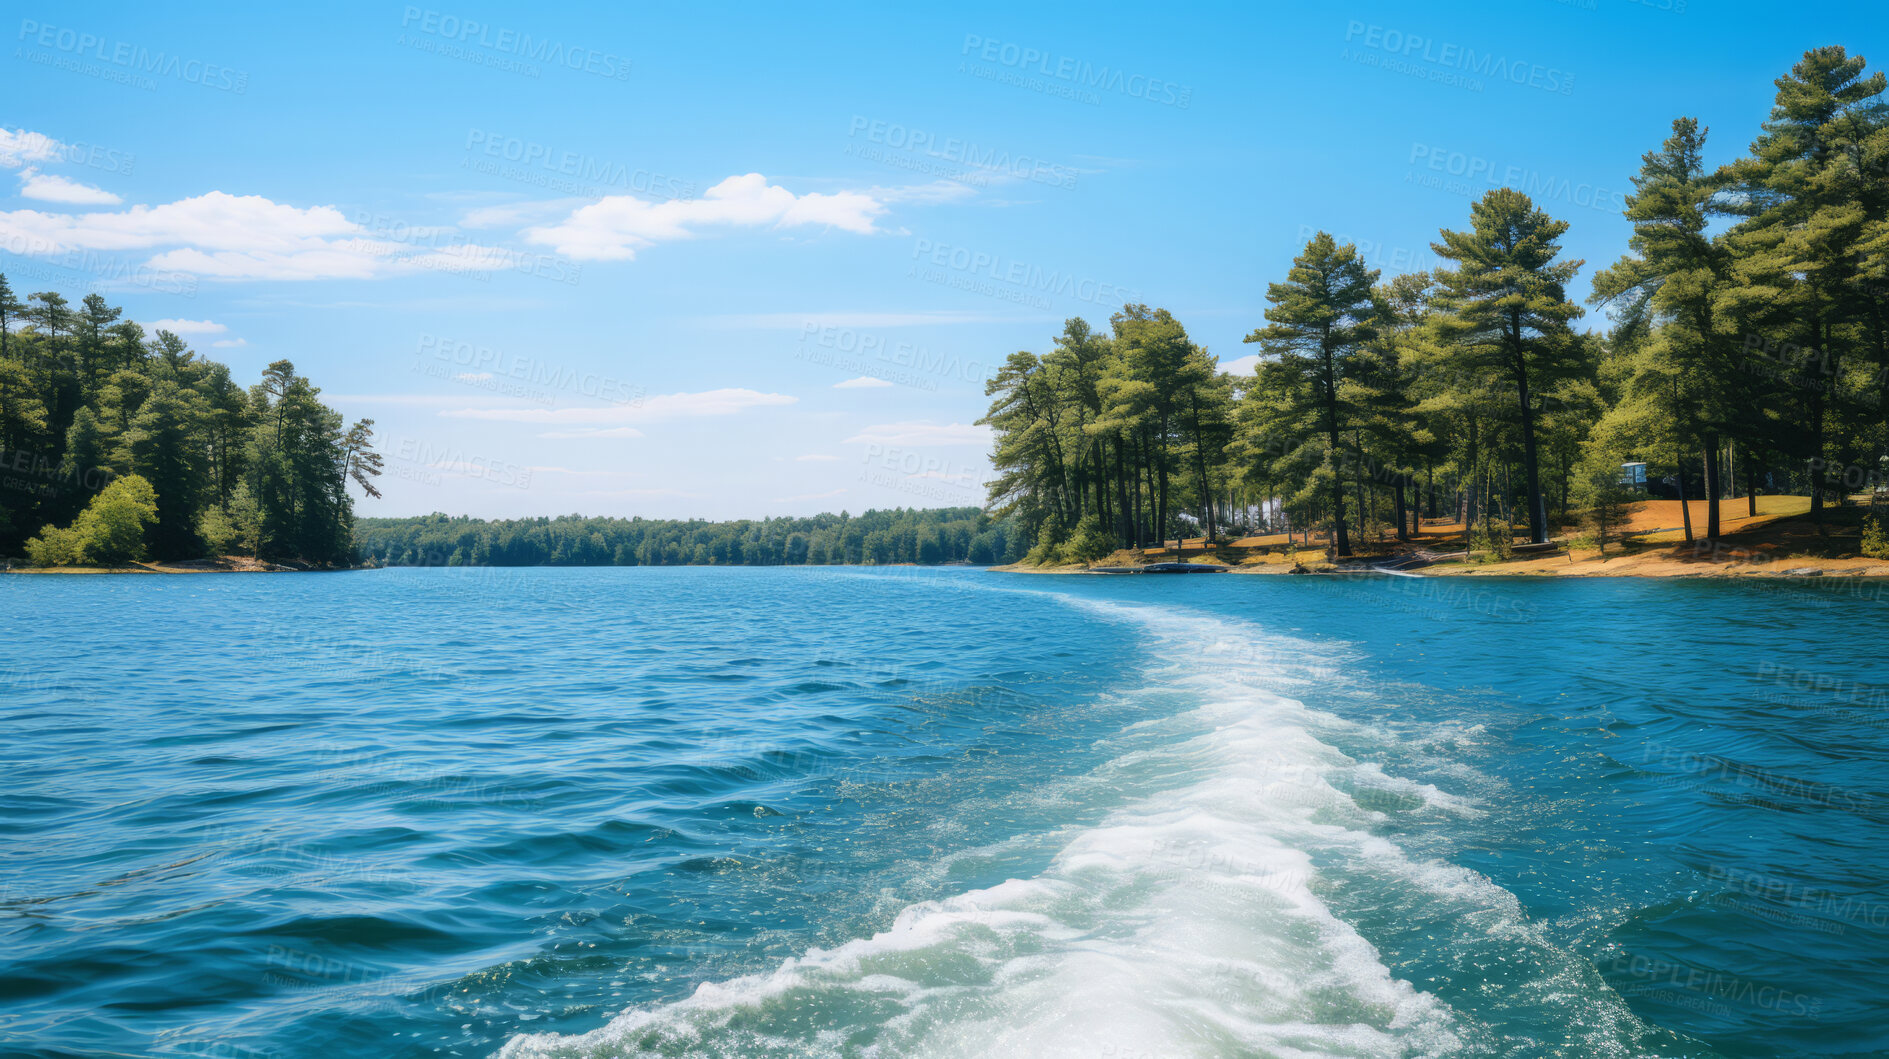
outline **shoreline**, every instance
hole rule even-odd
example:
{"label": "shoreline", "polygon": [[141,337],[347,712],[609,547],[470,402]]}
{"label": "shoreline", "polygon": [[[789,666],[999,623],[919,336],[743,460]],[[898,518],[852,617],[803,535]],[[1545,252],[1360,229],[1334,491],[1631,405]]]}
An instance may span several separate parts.
{"label": "shoreline", "polygon": [[[1545,560],[1531,560],[1526,566],[1510,561],[1473,565],[1452,564],[1411,570],[1401,570],[1367,562],[1319,563],[1317,567],[1286,568],[1284,564],[1227,565],[1226,573],[1236,575],[1271,576],[1353,577],[1366,575],[1392,577],[1458,577],[1532,579],[1551,578],[1613,578],[1763,580],[1827,578],[1831,580],[1889,580],[1889,560],[1791,560],[1787,569],[1771,569],[1785,564],[1718,563],[1711,569],[1672,569],[1667,566],[1687,561],[1667,559],[1662,563],[1624,564],[1608,569],[1598,569],[1603,564],[1584,559],[1568,565],[1565,555],[1560,556],[1562,568],[1536,566]],[[1076,564],[1042,568],[1013,564],[988,567],[986,572],[1057,576],[1062,575],[1110,577],[1133,576],[1127,571],[1107,572]]]}
{"label": "shoreline", "polygon": [[[1121,575],[1129,568],[1176,560],[1223,565],[1228,573],[1256,575],[1376,575],[1428,577],[1595,577],[1872,580],[1889,578],[1889,559],[1861,555],[1860,527],[1867,510],[1858,505],[1827,509],[1822,526],[1808,518],[1809,498],[1781,495],[1757,497],[1755,515],[1728,512],[1722,521],[1726,528],[1716,541],[1685,541],[1679,501],[1643,500],[1634,509],[1618,540],[1610,542],[1605,556],[1566,528],[1545,547],[1500,558],[1468,556],[1465,528],[1453,520],[1422,520],[1409,540],[1370,539],[1358,542],[1359,555],[1332,560],[1327,542],[1299,541],[1280,533],[1208,544],[1200,538],[1164,542],[1160,548],[1124,549],[1096,562],[1040,567],[1017,563],[991,568],[1008,573]],[[1696,526],[1704,518],[1703,501],[1689,501]],[[1115,567],[1117,572],[1103,574],[1097,566]]]}
{"label": "shoreline", "polygon": [[43,567],[22,565],[5,567],[0,573],[35,575],[104,575],[244,574],[324,572],[312,569],[265,562],[242,556],[227,556],[216,560],[150,561],[118,566],[77,566]]}

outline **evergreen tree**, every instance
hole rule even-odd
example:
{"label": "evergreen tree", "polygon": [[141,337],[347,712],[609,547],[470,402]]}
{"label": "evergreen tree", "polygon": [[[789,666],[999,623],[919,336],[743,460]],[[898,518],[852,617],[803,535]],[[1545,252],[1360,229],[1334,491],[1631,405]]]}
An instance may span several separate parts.
{"label": "evergreen tree", "polygon": [[1469,231],[1442,231],[1442,241],[1431,245],[1436,254],[1455,266],[1436,271],[1442,337],[1461,369],[1470,373],[1486,372],[1507,380],[1521,432],[1531,542],[1544,543],[1548,538],[1546,509],[1540,483],[1537,423],[1540,395],[1578,372],[1580,351],[1567,324],[1582,312],[1565,298],[1565,288],[1583,262],[1555,260],[1561,251],[1557,241],[1568,225],[1535,208],[1528,196],[1511,188],[1496,188],[1473,205]]}
{"label": "evergreen tree", "polygon": [[1264,354],[1278,366],[1268,374],[1292,380],[1278,392],[1290,399],[1279,424],[1303,437],[1322,430],[1326,447],[1320,476],[1328,479],[1338,558],[1352,555],[1345,515],[1344,469],[1359,463],[1355,449],[1345,449],[1345,438],[1355,429],[1361,413],[1350,401],[1344,385],[1351,375],[1362,370],[1365,345],[1373,338],[1381,309],[1372,291],[1380,273],[1366,268],[1354,244],[1337,245],[1330,235],[1319,231],[1295,259],[1285,281],[1268,286],[1267,326],[1248,335],[1245,341],[1260,343]]}

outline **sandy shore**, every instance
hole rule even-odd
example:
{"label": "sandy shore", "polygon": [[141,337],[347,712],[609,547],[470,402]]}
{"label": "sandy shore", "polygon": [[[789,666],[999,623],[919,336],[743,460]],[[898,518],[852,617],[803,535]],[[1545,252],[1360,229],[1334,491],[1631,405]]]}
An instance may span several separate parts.
{"label": "sandy shore", "polygon": [[[1324,542],[1280,535],[1240,538],[1209,549],[1200,538],[1184,541],[1180,547],[1123,550],[1093,565],[1121,567],[1180,560],[1224,564],[1230,573],[1265,575],[1373,573],[1388,565],[1419,576],[1838,578],[1889,578],[1889,561],[1859,554],[1862,508],[1852,506],[1828,510],[1823,527],[1808,521],[1809,500],[1801,496],[1758,497],[1758,515],[1750,516],[1745,498],[1721,502],[1721,533],[1717,543],[1703,542],[1707,504],[1689,502],[1695,541],[1687,543],[1679,501],[1651,500],[1636,506],[1623,530],[1623,540],[1609,542],[1604,556],[1593,548],[1571,548],[1571,533],[1558,538],[1555,549],[1498,560],[1483,555],[1465,559],[1464,527],[1454,522],[1427,522],[1411,541],[1373,540],[1359,543],[1357,557],[1333,562]],[[1017,564],[991,568],[1001,572],[1052,574],[1101,574],[1082,564],[1037,568]]]}

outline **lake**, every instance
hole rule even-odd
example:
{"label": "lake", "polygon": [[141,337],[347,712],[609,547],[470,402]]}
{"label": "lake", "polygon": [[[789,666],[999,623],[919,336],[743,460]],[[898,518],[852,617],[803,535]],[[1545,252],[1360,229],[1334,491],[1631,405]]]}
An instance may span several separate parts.
{"label": "lake", "polygon": [[959,568],[457,568],[272,576],[14,576],[1,579],[0,1052],[30,1055],[515,1055],[968,1056],[1867,1055],[1889,1050],[1881,1007],[1889,976],[1889,686],[1882,667],[1889,603],[1856,582],[1296,577],[1038,577]]}

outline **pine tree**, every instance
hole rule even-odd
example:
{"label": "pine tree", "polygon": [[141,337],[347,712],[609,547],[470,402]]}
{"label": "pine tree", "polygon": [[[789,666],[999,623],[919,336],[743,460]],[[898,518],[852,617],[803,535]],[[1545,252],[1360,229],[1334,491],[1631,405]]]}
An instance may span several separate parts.
{"label": "pine tree", "polygon": [[1374,335],[1381,309],[1372,292],[1380,273],[1366,268],[1354,244],[1337,245],[1330,235],[1319,231],[1295,259],[1286,281],[1268,285],[1267,327],[1252,331],[1244,341],[1260,344],[1264,355],[1277,365],[1266,374],[1283,377],[1291,383],[1278,391],[1287,402],[1280,424],[1305,436],[1315,429],[1324,432],[1323,475],[1329,478],[1329,498],[1334,519],[1337,558],[1352,555],[1346,522],[1343,471],[1347,464],[1355,464],[1355,453],[1346,450],[1343,439],[1354,429],[1361,415],[1344,394],[1346,378],[1365,369],[1363,350]]}
{"label": "pine tree", "polygon": [[1576,373],[1580,364],[1579,348],[1567,324],[1582,312],[1565,298],[1565,287],[1578,271],[1582,261],[1556,261],[1561,249],[1557,242],[1568,226],[1535,208],[1528,196],[1511,188],[1496,188],[1472,206],[1472,229],[1464,232],[1444,230],[1432,251],[1455,267],[1436,270],[1442,337],[1465,373],[1488,372],[1508,382],[1520,426],[1531,541],[1544,544],[1548,538],[1546,508],[1540,483],[1537,423],[1539,396]]}
{"label": "pine tree", "polygon": [[[1731,254],[1707,232],[1709,205],[1716,191],[1703,166],[1705,132],[1694,118],[1678,118],[1660,151],[1645,153],[1625,215],[1636,225],[1629,242],[1632,253],[1596,275],[1590,303],[1613,305],[1623,322],[1659,327],[1662,336],[1643,363],[1658,374],[1673,394],[1672,407],[1682,451],[1696,448],[1706,454],[1707,540],[1718,538],[1720,529],[1718,459],[1720,433],[1745,421],[1734,398],[1727,339],[1716,309],[1728,283]],[[1683,501],[1686,459],[1677,460]],[[1690,517],[1686,514],[1687,540],[1692,539]]]}
{"label": "pine tree", "polygon": [[[1846,412],[1838,386],[1864,344],[1860,327],[1854,337],[1844,334],[1846,322],[1874,320],[1880,362],[1889,369],[1889,343],[1879,330],[1883,320],[1866,298],[1872,209],[1882,217],[1886,159],[1880,154],[1882,130],[1889,117],[1882,97],[1886,82],[1881,72],[1865,76],[1863,57],[1850,57],[1841,46],[1812,49],[1777,84],[1774,106],[1748,156],[1721,170],[1727,211],[1746,218],[1726,237],[1735,252],[1734,279],[1723,301],[1727,313],[1762,323],[1777,344],[1808,350],[1786,378],[1803,396],[1803,407],[1796,420],[1797,454],[1810,469],[1811,516],[1821,524],[1826,482],[1822,468],[1832,463],[1831,443]],[[1779,332],[1795,340],[1777,343]]]}

